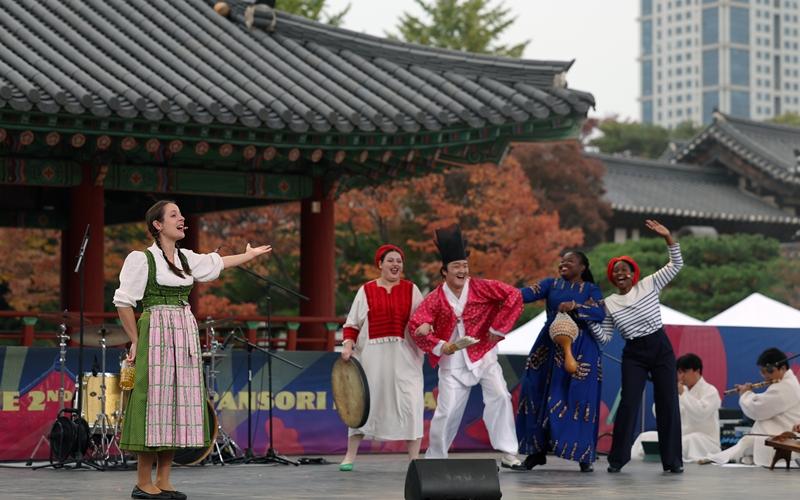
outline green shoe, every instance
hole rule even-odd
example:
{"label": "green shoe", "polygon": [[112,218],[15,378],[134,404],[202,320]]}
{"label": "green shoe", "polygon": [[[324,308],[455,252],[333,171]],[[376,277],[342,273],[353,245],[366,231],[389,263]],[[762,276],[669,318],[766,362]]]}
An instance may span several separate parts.
{"label": "green shoe", "polygon": [[342,471],[348,472],[353,470],[354,467],[353,463],[344,463],[340,464],[339,470]]}

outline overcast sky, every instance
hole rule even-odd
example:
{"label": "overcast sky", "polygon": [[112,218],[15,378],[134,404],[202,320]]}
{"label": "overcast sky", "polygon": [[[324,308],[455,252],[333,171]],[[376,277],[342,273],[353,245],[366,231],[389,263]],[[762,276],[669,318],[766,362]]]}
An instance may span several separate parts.
{"label": "overcast sky", "polygon": [[[639,92],[638,57],[638,0],[505,0],[504,4],[517,16],[517,20],[507,32],[502,43],[511,44],[531,39],[523,57],[533,59],[576,60],[568,75],[569,87],[593,92],[597,102],[596,115],[603,116],[616,114],[622,119],[628,118],[639,121],[640,115],[637,100]],[[344,21],[344,27],[382,37],[386,32],[396,32],[395,26],[402,13],[407,11],[417,15],[421,14],[413,0],[327,0],[332,11],[338,11],[349,3],[351,8]],[[500,0],[494,0],[492,4],[497,5]]]}

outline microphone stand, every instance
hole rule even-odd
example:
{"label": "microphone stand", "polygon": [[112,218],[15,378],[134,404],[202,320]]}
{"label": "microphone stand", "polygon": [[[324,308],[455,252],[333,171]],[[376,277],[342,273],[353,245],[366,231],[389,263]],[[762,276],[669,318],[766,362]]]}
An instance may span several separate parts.
{"label": "microphone stand", "polygon": [[262,347],[252,343],[248,340],[231,332],[231,338],[236,341],[246,346],[248,352],[247,359],[248,381],[248,413],[247,417],[248,437],[248,442],[245,459],[244,463],[277,463],[285,465],[294,465],[298,467],[299,463],[291,460],[278,454],[273,445],[273,416],[272,411],[273,405],[271,400],[269,406],[269,444],[264,456],[253,456],[252,433],[252,383],[251,354],[254,349],[262,352],[268,356],[268,388],[270,400],[273,398],[272,389],[272,378],[271,373],[272,357],[299,369],[304,367],[278,355]]}
{"label": "microphone stand", "polygon": [[[248,370],[248,447],[246,453],[245,463],[274,463],[299,466],[299,462],[293,461],[278,454],[274,447],[273,414],[272,359],[275,358],[285,363],[300,369],[304,367],[272,353],[272,326],[271,322],[272,304],[270,292],[273,286],[286,295],[309,301],[309,298],[283,285],[243,267],[238,267],[239,270],[264,283],[267,306],[267,317],[266,336],[268,340],[268,349],[265,349],[242,338],[234,335],[233,339],[247,346],[248,356],[247,364]],[[252,429],[251,420],[252,394],[251,389],[252,375],[251,355],[253,348],[267,354],[268,382],[268,389],[270,401],[268,410],[269,432],[269,441],[267,450],[263,456],[258,457],[252,455]]]}
{"label": "microphone stand", "polygon": [[[85,324],[84,320],[85,298],[85,272],[84,259],[90,236],[90,224],[87,224],[76,261],[74,272],[79,274],[79,294],[80,298],[79,325],[78,368],[78,379],[75,392],[77,400],[77,409],[60,409],[59,416],[63,413],[70,413],[74,428],[76,441],[74,455],[72,459],[32,468],[36,469],[51,466],[55,468],[62,467],[68,463],[74,462],[74,469],[79,469],[86,465],[98,470],[105,470],[100,466],[84,459],[82,451],[83,445],[81,438],[89,440],[90,435],[81,436],[81,428],[88,430],[88,426],[82,417],[82,401],[83,391],[82,386],[83,366],[84,330]],[[81,425],[82,420],[85,425]]]}

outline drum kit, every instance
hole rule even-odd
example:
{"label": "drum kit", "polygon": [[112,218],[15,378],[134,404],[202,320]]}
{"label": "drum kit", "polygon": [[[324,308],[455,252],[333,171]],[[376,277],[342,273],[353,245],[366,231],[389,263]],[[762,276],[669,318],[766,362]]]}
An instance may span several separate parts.
{"label": "drum kit", "polygon": [[[66,352],[70,337],[66,332],[68,326],[73,327],[71,318],[66,315],[52,315],[60,321],[58,337],[60,382],[58,415],[48,434],[41,436],[26,465],[31,465],[41,445],[48,441],[50,447],[49,464],[33,468],[49,466],[60,468],[75,456],[87,458],[82,463],[101,470],[127,468],[130,457],[120,447],[120,439],[127,401],[131,391],[121,389],[120,374],[106,371],[107,347],[126,343],[129,339],[120,325],[98,325],[96,329],[84,331],[84,346],[99,345],[101,350],[99,370],[83,373],[75,382],[81,386],[73,396],[70,407],[66,407]],[[217,398],[217,385],[218,365],[221,359],[227,356],[222,345],[216,339],[215,328],[232,328],[237,326],[230,322],[209,320],[198,325],[199,329],[207,331],[201,356],[203,361],[207,396],[206,407],[211,444],[206,447],[181,449],[176,452],[174,462],[179,465],[196,465],[208,462],[223,464],[242,459],[245,453],[222,427],[214,403]],[[121,365],[126,356],[124,351],[120,357]]]}

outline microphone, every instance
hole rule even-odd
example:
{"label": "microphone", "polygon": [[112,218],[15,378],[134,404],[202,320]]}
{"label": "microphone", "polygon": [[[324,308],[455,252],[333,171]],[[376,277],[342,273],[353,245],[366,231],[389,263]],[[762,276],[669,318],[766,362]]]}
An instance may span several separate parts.
{"label": "microphone", "polygon": [[229,344],[233,339],[235,336],[235,331],[231,331],[226,337],[220,347],[221,350],[225,350]]}
{"label": "microphone", "polygon": [[92,376],[95,377],[98,375],[99,369],[98,360],[96,355],[95,354],[93,361],[93,363],[91,369]]}

